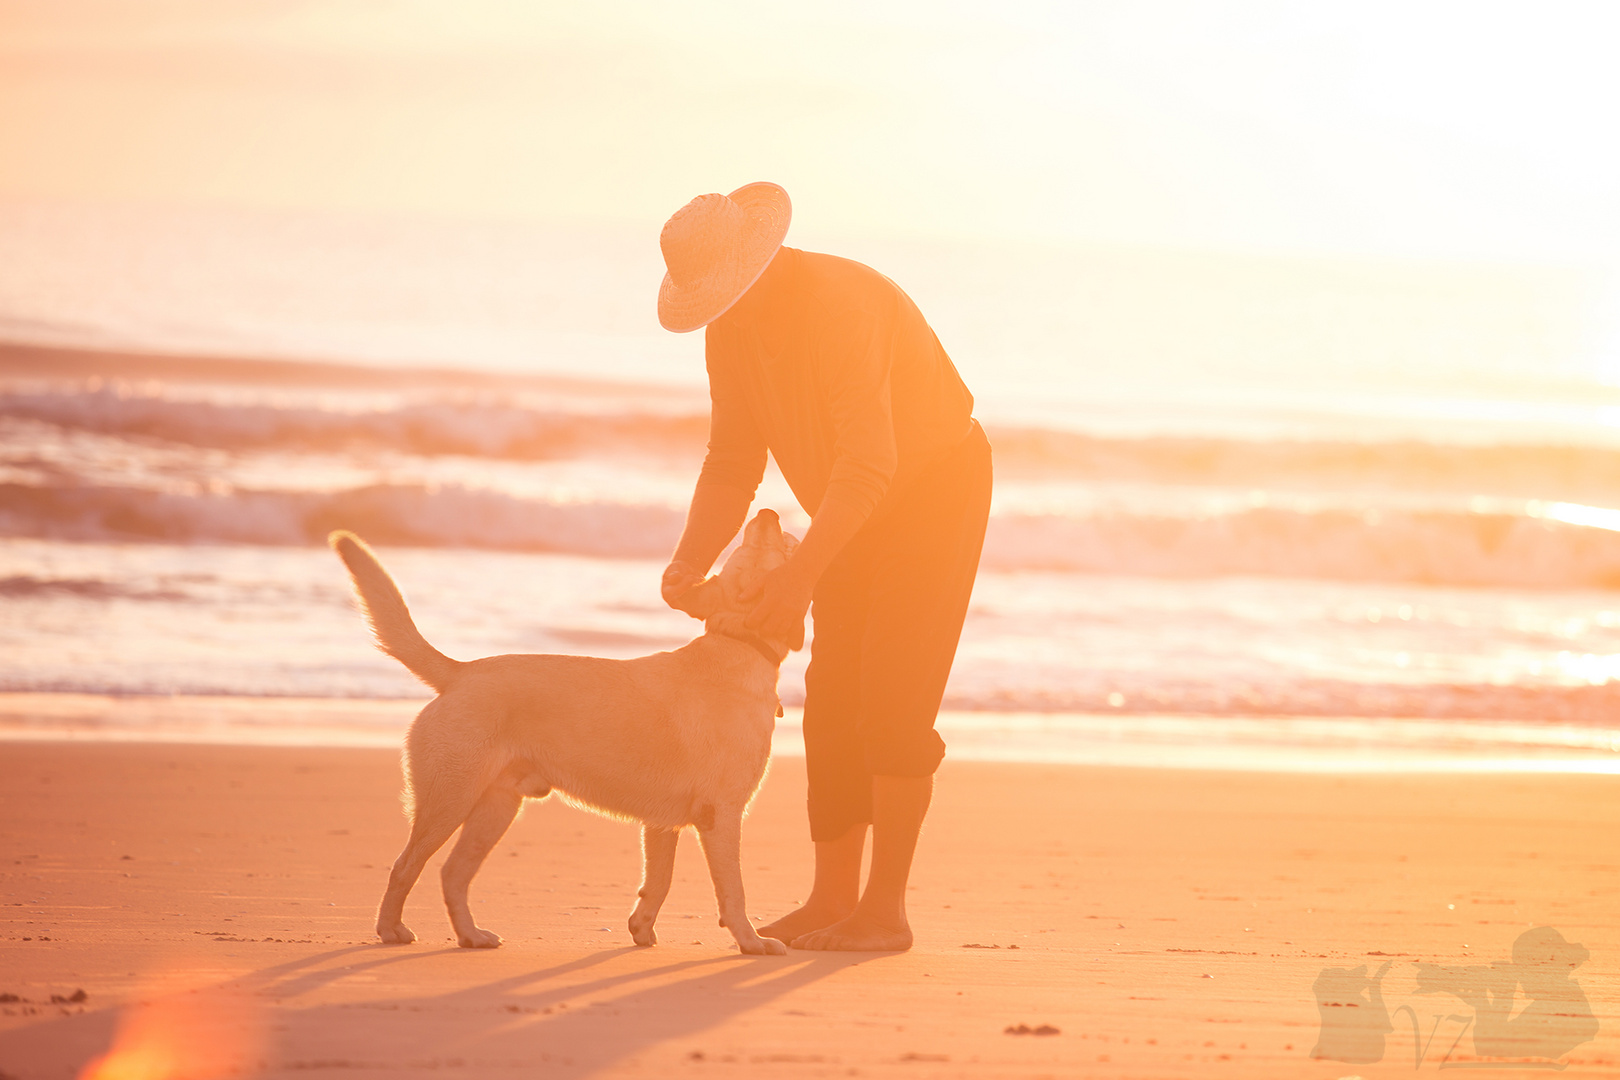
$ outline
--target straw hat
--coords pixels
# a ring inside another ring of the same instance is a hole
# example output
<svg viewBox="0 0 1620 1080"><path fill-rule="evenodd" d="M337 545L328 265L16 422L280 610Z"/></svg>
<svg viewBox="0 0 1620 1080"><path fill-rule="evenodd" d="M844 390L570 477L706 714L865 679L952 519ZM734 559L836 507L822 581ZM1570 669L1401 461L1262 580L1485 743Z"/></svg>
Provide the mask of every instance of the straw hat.
<svg viewBox="0 0 1620 1080"><path fill-rule="evenodd" d="M701 328L724 314L758 280L782 244L791 219L791 204L785 189L771 182L756 182L738 189L729 195L707 194L693 199L670 218L662 230L660 242L667 270L658 293L659 322L670 331L682 333Z"/></svg>

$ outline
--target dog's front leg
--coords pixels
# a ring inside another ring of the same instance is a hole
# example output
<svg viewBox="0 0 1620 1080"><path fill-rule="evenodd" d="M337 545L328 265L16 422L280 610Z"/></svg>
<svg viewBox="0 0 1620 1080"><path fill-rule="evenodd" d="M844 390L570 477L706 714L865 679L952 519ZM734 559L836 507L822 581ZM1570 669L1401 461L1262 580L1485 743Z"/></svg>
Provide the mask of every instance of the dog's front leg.
<svg viewBox="0 0 1620 1080"><path fill-rule="evenodd" d="M678 830L644 824L642 831L642 841L644 860L644 873L637 904L629 919L629 929L636 944L642 946L653 946L657 941L654 924L671 885L679 834Z"/></svg>
<svg viewBox="0 0 1620 1080"><path fill-rule="evenodd" d="M782 941L759 937L747 916L740 862L741 811L731 813L717 813L709 827L699 826L699 836L715 888L721 924L730 930L743 954L763 955L767 954L784 955L788 948Z"/></svg>

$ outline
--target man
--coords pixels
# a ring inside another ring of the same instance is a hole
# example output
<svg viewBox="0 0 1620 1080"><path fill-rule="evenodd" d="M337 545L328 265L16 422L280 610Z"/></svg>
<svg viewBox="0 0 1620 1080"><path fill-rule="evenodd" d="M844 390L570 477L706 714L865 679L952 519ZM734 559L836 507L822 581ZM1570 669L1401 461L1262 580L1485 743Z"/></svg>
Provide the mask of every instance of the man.
<svg viewBox="0 0 1620 1080"><path fill-rule="evenodd" d="M816 856L814 884L804 905L759 931L802 949L904 950L913 942L904 904L907 878L944 744L933 728L971 595L988 515L991 487L990 446L971 414L973 399L917 307L895 284L859 262L782 247L791 212L787 193L776 184L753 183L728 195L700 195L670 218L660 238L667 270L659 295L659 321L675 333L704 327L712 406L709 447L677 550L661 584L672 607L699 581L742 525L771 452L812 523L790 562L768 575L747 623L764 638L802 641L804 617L814 600L814 634L804 710L809 815ZM874 841L870 876L862 893L859 875L868 824Z"/></svg>

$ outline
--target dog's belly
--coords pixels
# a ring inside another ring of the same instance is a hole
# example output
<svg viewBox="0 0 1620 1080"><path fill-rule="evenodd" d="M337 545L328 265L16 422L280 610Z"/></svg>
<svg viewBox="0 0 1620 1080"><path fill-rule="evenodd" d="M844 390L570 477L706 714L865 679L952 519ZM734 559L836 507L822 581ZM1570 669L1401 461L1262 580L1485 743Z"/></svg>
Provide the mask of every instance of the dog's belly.
<svg viewBox="0 0 1620 1080"><path fill-rule="evenodd" d="M770 748L770 728L761 730L721 732L722 737L693 742L680 739L649 739L639 745L615 744L615 753L603 756L600 745L583 749L578 743L537 740L550 746L530 746L508 781L527 797L542 798L554 790L575 805L616 818L634 820L661 827L710 826L718 813L741 813L765 774Z"/></svg>
<svg viewBox="0 0 1620 1080"><path fill-rule="evenodd" d="M691 825L707 829L721 813L741 813L763 778L768 757L768 745L750 760L735 758L722 762L705 762L692 769L641 770L605 775L589 769L555 767L538 770L524 778L529 790L555 790L572 804L608 816L668 828L678 828Z"/></svg>

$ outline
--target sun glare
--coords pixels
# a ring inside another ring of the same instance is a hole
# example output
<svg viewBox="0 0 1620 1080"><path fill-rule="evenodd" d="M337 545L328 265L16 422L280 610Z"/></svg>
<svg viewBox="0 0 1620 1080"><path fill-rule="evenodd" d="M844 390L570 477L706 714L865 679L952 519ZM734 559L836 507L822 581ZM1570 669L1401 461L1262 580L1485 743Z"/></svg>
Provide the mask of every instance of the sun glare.
<svg viewBox="0 0 1620 1080"><path fill-rule="evenodd" d="M1620 531L1620 509L1608 508L1570 503L1551 503L1531 510L1532 515L1571 524L1613 531Z"/></svg>
<svg viewBox="0 0 1620 1080"><path fill-rule="evenodd" d="M127 1006L121 1014L111 1049L83 1066L77 1080L207 1080L255 1071L264 1043L264 1033L257 1013L244 997L217 986L185 985L186 979L154 979L149 996Z"/></svg>

